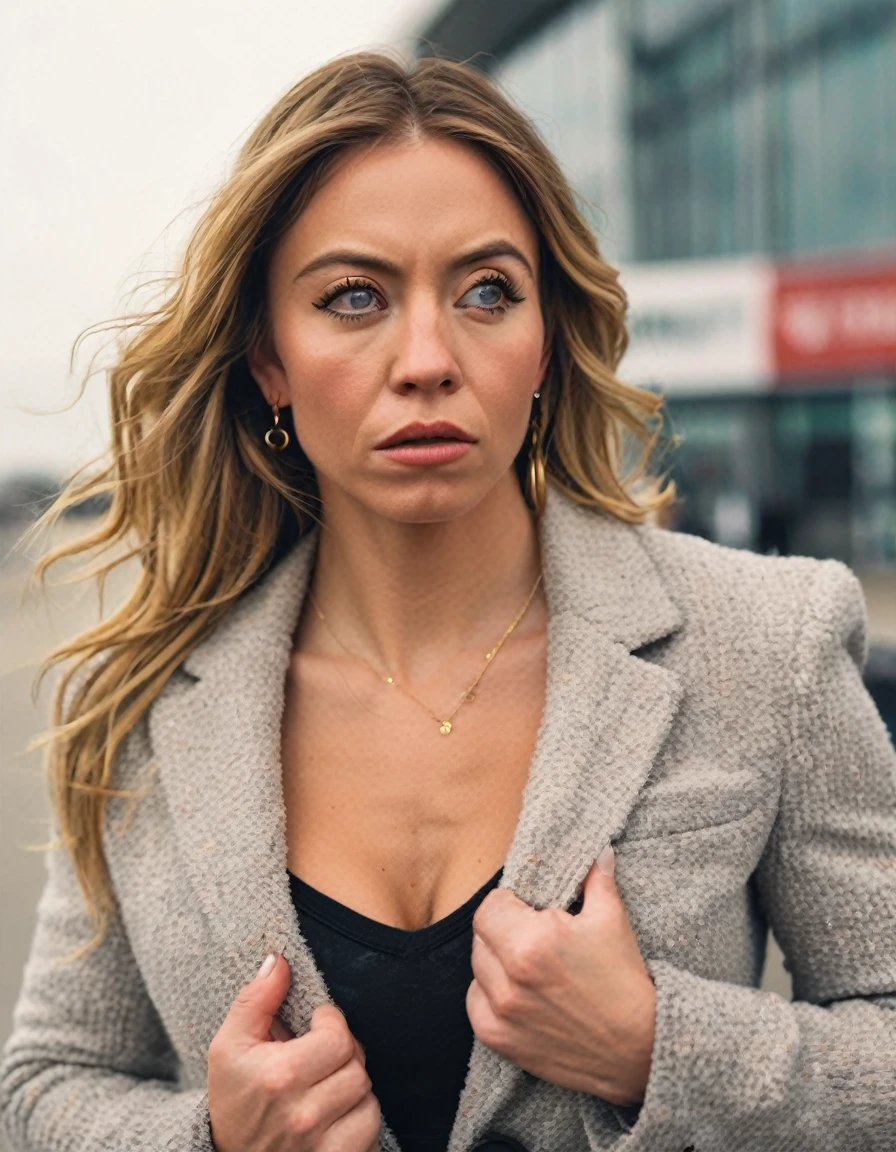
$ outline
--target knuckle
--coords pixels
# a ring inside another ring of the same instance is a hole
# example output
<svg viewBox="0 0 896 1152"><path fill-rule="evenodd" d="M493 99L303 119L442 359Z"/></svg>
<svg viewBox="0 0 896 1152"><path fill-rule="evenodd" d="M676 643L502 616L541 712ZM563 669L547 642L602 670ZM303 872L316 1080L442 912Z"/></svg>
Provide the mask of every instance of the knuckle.
<svg viewBox="0 0 896 1152"><path fill-rule="evenodd" d="M510 954L507 961L507 967L508 973L514 981L522 985L527 985L535 982L543 965L543 950L540 943L536 938L519 944Z"/></svg>
<svg viewBox="0 0 896 1152"><path fill-rule="evenodd" d="M250 1009L254 1003L254 999L248 987L244 986L237 994L232 1003L232 1007L242 1010Z"/></svg>
<svg viewBox="0 0 896 1152"><path fill-rule="evenodd" d="M481 1042L494 1050L500 1050L502 1038L503 1034L500 1027L500 1021L497 1019L489 1019L480 1023L476 1029L476 1033Z"/></svg>
<svg viewBox="0 0 896 1152"><path fill-rule="evenodd" d="M340 1065L345 1063L355 1055L355 1047L354 1040L347 1028L340 1032L332 1031L331 1049L333 1054L334 1059L339 1061Z"/></svg>
<svg viewBox="0 0 896 1152"><path fill-rule="evenodd" d="M371 1136L375 1135L379 1132L381 1119L381 1111L379 1102L376 1096L371 1091L365 1098L361 1106L365 1120L369 1125L369 1131Z"/></svg>
<svg viewBox="0 0 896 1152"><path fill-rule="evenodd" d="M518 1010L520 1002L520 997L518 992L512 985L508 985L495 995L494 1000L494 1009L496 1013L502 1017L506 1018L510 1017Z"/></svg>
<svg viewBox="0 0 896 1152"><path fill-rule="evenodd" d="M292 1116L290 1125L291 1133L298 1137L309 1135L320 1122L320 1118L315 1108L307 1102L302 1102L295 1109Z"/></svg>
<svg viewBox="0 0 896 1152"><path fill-rule="evenodd" d="M221 1061L224 1054L225 1047L224 1043L221 1039L221 1034L219 1031L212 1039L209 1045L207 1053L207 1057L209 1065L216 1065Z"/></svg>
<svg viewBox="0 0 896 1152"><path fill-rule="evenodd" d="M279 1063L271 1063L258 1072L259 1088L270 1098L277 1097L290 1091L293 1086L293 1080L288 1068Z"/></svg>
<svg viewBox="0 0 896 1152"><path fill-rule="evenodd" d="M353 1086L360 1099L372 1089L372 1081L364 1066L357 1062L352 1066Z"/></svg>
<svg viewBox="0 0 896 1152"><path fill-rule="evenodd" d="M553 906L545 910L544 922L546 926L546 933L551 940L556 940L558 935L569 936L571 928L569 914L559 907Z"/></svg>

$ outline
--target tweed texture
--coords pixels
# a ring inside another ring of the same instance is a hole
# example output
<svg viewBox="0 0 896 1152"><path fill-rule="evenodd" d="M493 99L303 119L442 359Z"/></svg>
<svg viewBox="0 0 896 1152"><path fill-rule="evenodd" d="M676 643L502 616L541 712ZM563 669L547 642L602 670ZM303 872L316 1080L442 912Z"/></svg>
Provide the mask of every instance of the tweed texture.
<svg viewBox="0 0 896 1152"><path fill-rule="evenodd" d="M489 1128L514 1136L531 1152L891 1152L896 1146L896 753L860 676L867 649L864 600L856 577L837 561L762 557L655 528L626 526L551 491L540 528L548 625L547 693L521 812L500 883L535 908L572 906L590 866L609 839L616 850L616 881L657 989L657 1030L644 1103L628 1109L539 1080L475 1040L447 1152L467 1152ZM314 1007L332 998L302 936L288 886L279 734L290 645L317 549L314 533L300 541L189 655L130 734L116 762L116 783L144 792L138 804L110 801L105 842L119 911L104 945L74 966L55 968L53 960L90 936L83 902L65 853L51 853L32 946L0 1072L0 1108L13 1147L23 1152L211 1152L205 1085L208 1047L238 991L272 948L285 953L293 978L280 1016L296 1035L307 1032ZM794 1003L759 989L768 924L782 945L793 978ZM380 1152L401 1152L393 1133L381 1123Z"/></svg>

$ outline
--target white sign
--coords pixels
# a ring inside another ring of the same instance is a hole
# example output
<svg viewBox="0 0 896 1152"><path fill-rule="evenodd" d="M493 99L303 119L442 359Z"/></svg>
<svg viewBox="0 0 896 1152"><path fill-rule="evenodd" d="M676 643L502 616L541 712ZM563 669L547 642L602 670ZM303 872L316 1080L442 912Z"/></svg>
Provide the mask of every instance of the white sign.
<svg viewBox="0 0 896 1152"><path fill-rule="evenodd" d="M743 259L703 261L684 260L625 265L620 268L620 281L629 298L628 328L631 342L616 372L625 383L656 388L669 395L763 391L772 386L774 373L769 310L776 276L772 262L751 256Z"/></svg>

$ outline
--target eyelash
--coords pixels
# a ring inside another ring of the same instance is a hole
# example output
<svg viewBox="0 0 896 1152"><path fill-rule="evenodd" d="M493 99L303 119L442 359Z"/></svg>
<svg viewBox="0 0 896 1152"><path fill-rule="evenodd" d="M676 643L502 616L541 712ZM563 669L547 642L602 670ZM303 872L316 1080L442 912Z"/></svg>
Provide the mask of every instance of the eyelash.
<svg viewBox="0 0 896 1152"><path fill-rule="evenodd" d="M312 306L340 320L352 322L364 319L372 313L368 312L356 314L338 312L328 307L331 302L350 289L366 289L376 293L374 286L361 278L350 277L335 286ZM501 287L507 300L513 305L525 299L518 288L503 273L487 273L478 279L467 291L471 291L475 288L485 284L495 284ZM503 305L488 306L472 305L478 310L491 313L504 309Z"/></svg>

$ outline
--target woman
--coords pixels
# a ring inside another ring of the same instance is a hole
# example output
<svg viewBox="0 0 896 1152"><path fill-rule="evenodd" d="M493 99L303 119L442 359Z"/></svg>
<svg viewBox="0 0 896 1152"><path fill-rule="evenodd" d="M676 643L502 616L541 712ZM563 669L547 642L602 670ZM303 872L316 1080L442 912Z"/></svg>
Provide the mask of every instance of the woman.
<svg viewBox="0 0 896 1152"><path fill-rule="evenodd" d="M70 851L51 853L46 890L1 1075L5 1126L18 1149L476 1152L892 1149L896 1133L896 757L859 675L866 649L865 609L857 579L839 562L751 555L644 524L673 494L640 479L656 439L657 397L623 385L614 372L625 346L625 297L538 135L492 83L462 64L362 53L336 60L299 83L261 121L192 238L170 298L127 340L111 376L113 464L59 503L111 489L114 503L99 532L79 545L124 544L141 566L133 596L105 622L53 656L80 658L76 681L63 680L52 759L58 832ZM796 1001L758 990L769 923L787 955ZM638 468L621 474L629 432L645 444Z"/></svg>

